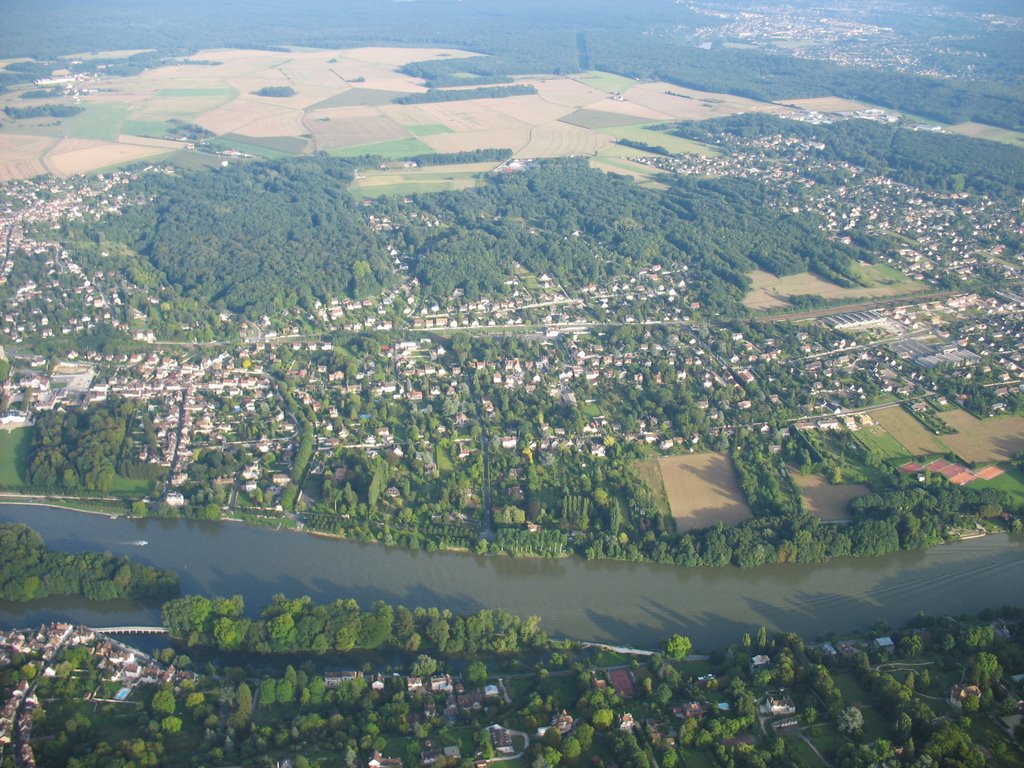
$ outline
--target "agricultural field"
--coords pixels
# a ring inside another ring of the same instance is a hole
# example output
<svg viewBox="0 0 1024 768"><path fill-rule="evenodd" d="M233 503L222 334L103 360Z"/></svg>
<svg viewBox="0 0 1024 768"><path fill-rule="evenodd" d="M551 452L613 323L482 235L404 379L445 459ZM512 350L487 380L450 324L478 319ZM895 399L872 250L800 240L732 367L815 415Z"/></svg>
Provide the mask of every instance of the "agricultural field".
<svg viewBox="0 0 1024 768"><path fill-rule="evenodd" d="M943 442L965 461L970 463L996 461L1008 461L1017 453L1024 451L1024 417L1016 416L1005 416L988 418L980 420L961 410L952 410L937 415L950 426L957 430L957 434L942 436Z"/></svg>
<svg viewBox="0 0 1024 768"><path fill-rule="evenodd" d="M807 509L813 515L826 522L846 521L850 519L846 509L852 500L870 494L870 489L864 484L830 484L824 476L816 474L806 475L791 469L790 476L800 491Z"/></svg>
<svg viewBox="0 0 1024 768"><path fill-rule="evenodd" d="M872 412L872 418L896 440L905 448L908 455L917 456L946 453L949 449L943 442L900 406L893 406ZM942 440L948 440L948 436L944 436Z"/></svg>
<svg viewBox="0 0 1024 768"><path fill-rule="evenodd" d="M863 272L870 287L844 288L808 272L779 277L760 269L747 273L752 282L751 289L743 301L746 306L755 310L777 309L788 306L787 300L790 296L810 294L827 299L882 298L926 290L927 285L907 280L899 281L877 265L861 265L857 268Z"/></svg>
<svg viewBox="0 0 1024 768"><path fill-rule="evenodd" d="M729 526L750 518L752 514L744 499L730 457L723 453L706 453L686 456L670 456L659 460L663 483L678 531L683 532L693 529L709 527L720 521Z"/></svg>
<svg viewBox="0 0 1024 768"><path fill-rule="evenodd" d="M745 112L785 112L788 108L722 94L704 93L662 83L644 83L605 72L588 72L574 77L539 75L516 79L537 89L537 95L409 105L394 104L397 97L427 90L423 82L397 71L404 63L435 59L478 55L453 49L385 48L319 50L302 48L282 51L228 49L197 52L192 60L217 64L184 63L149 70L132 77L98 77L81 85L89 91L75 98L85 111L73 117L12 120L0 113L4 139L0 152L0 179L27 177L49 172L59 175L93 172L133 162L163 159L191 167L207 165L187 141L166 141L172 120L185 120L216 134L221 146L264 158L323 151L340 156L375 154L398 158L426 152L454 152L490 148L510 148L519 158L604 154L619 137L661 146L672 152L714 154L715 149L644 127L684 119L701 119ZM609 171L626 173L642 180L650 174L638 164L620 161L610 155L594 165ZM296 92L282 99L254 95L267 86L288 86ZM16 103L27 86L0 95L0 107Z"/></svg>
<svg viewBox="0 0 1024 768"><path fill-rule="evenodd" d="M966 122L949 127L951 132L970 137L984 139L1008 144L1024 148L1024 133L995 127L973 122Z"/></svg>

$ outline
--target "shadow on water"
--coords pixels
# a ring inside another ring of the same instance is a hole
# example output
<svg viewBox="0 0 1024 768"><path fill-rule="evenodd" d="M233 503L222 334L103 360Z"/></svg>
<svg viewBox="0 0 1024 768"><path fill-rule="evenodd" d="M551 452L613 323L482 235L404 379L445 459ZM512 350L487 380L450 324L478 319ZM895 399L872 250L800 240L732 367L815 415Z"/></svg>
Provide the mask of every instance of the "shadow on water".
<svg viewBox="0 0 1024 768"><path fill-rule="evenodd" d="M276 593L292 598L308 594L318 603L354 597L365 608L378 599L411 607L440 607L463 613L495 607L520 615L539 614L549 635L653 647L672 631L689 635L699 649L734 641L763 624L772 631L795 631L810 639L826 632L868 627L882 619L900 625L922 610L932 614L965 612L1024 601L1018 586L1024 579L1024 537L1002 535L916 552L901 552L877 558L838 559L826 564L765 566L754 570L697 568L609 561L519 559L404 550L230 524L172 520L116 520L46 507L0 506L0 519L30 524L54 549L107 551L179 573L183 592L210 595L243 595L249 614L256 614ZM23 624L59 618L105 624L152 623L159 620L159 608L143 604L100 604L64 599L23 605L0 604L0 625Z"/></svg>

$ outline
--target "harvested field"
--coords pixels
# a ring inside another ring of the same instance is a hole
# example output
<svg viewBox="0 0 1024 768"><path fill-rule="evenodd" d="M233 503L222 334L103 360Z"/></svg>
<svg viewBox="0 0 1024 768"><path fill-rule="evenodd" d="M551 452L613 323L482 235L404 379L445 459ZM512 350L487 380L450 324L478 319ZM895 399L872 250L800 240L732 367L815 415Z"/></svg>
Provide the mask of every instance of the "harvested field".
<svg viewBox="0 0 1024 768"><path fill-rule="evenodd" d="M40 154L54 141L50 138L45 136L30 135L9 133L4 129L3 139L0 143L0 164L5 164L11 162L19 162L26 157Z"/></svg>
<svg viewBox="0 0 1024 768"><path fill-rule="evenodd" d="M856 111L870 108L870 105L853 100L836 97L821 97L819 98L800 99L775 102L786 106L790 106L809 111L826 112L833 112Z"/></svg>
<svg viewBox="0 0 1024 768"><path fill-rule="evenodd" d="M266 100L253 100L247 97L243 97L205 113L194 119L195 123L219 135L224 133L237 132L250 124L289 113L290 111Z"/></svg>
<svg viewBox="0 0 1024 768"><path fill-rule="evenodd" d="M282 113L247 124L244 131L245 135L255 137L301 137L309 132L302 122L303 113L296 111Z"/></svg>
<svg viewBox="0 0 1024 768"><path fill-rule="evenodd" d="M338 109L318 113L309 119L309 126L315 135L318 149L353 146L409 138L411 133L387 118L379 115L353 116L337 115Z"/></svg>
<svg viewBox="0 0 1024 768"><path fill-rule="evenodd" d="M809 512L823 521L848 521L847 507L852 500L870 494L870 489L864 484L846 484L834 485L829 483L824 476L815 474L805 475L791 468L790 476L800 490L806 507Z"/></svg>
<svg viewBox="0 0 1024 768"><path fill-rule="evenodd" d="M632 87L636 85L638 81L634 79L610 73L598 71L591 71L575 77L574 79L588 86L599 89L608 93L624 93Z"/></svg>
<svg viewBox="0 0 1024 768"><path fill-rule="evenodd" d="M1016 416L1004 416L988 418L980 420L961 410L954 410L938 414L941 419L958 431L958 434L942 435L943 442L966 462L1008 461L1018 452L1024 451L1024 417Z"/></svg>
<svg viewBox="0 0 1024 768"><path fill-rule="evenodd" d="M749 518L752 514L743 497L730 457L722 453L708 453L666 457L659 460L664 484L673 517L679 532L712 526L719 521L730 526Z"/></svg>
<svg viewBox="0 0 1024 768"><path fill-rule="evenodd" d="M787 306L786 298L794 295L811 294L828 299L869 298L881 298L926 290L929 287L921 282L910 281L870 287L846 288L837 285L809 272L778 277L766 271L758 269L748 274L752 281L752 288L744 299L744 305L752 309L759 310L778 308Z"/></svg>
<svg viewBox="0 0 1024 768"><path fill-rule="evenodd" d="M753 112L775 114L791 113L791 109L780 105L752 100L726 94L699 91L663 82L638 84L630 89L627 97L629 101L664 114L676 119L689 120L700 120L736 114Z"/></svg>
<svg viewBox="0 0 1024 768"><path fill-rule="evenodd" d="M535 86L541 98L547 102L563 106L579 108L602 104L608 101L608 93L579 81L565 78L551 78L549 79L532 79L520 81Z"/></svg>
<svg viewBox="0 0 1024 768"><path fill-rule="evenodd" d="M147 146L95 141L80 139L63 139L47 157L47 165L58 175L69 175L85 173L121 164L166 154L171 150Z"/></svg>
<svg viewBox="0 0 1024 768"><path fill-rule="evenodd" d="M509 148L516 152L530 142L531 129L527 126L499 130L486 130L435 135L422 137L422 141L431 149L436 152L446 153L489 148Z"/></svg>
<svg viewBox="0 0 1024 768"><path fill-rule="evenodd" d="M563 105L552 104L535 95L526 95L505 98L479 101L490 109L525 124L539 125L560 119L573 110Z"/></svg>
<svg viewBox="0 0 1024 768"><path fill-rule="evenodd" d="M595 155L611 143L611 139L603 134L557 122L533 128L530 132L530 140L525 146L515 152L518 157L558 157L570 155Z"/></svg>
<svg viewBox="0 0 1024 768"><path fill-rule="evenodd" d="M872 419L880 425L897 441L906 448L908 454L915 456L944 453L949 450L944 443L901 407L897 405L871 412Z"/></svg>

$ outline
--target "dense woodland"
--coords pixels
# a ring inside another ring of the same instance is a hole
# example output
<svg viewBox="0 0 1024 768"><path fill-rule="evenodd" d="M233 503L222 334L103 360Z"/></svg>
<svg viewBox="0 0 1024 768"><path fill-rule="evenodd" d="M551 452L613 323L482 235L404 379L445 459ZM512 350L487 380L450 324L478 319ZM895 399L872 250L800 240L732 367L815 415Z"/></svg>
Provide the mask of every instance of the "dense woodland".
<svg viewBox="0 0 1024 768"><path fill-rule="evenodd" d="M73 554L48 550L41 536L26 526L17 524L0 524L0 600L26 601L55 596L82 596L91 600L131 599L166 600L178 594L178 575L170 571L162 571L132 562L126 557L116 558L109 554L85 553Z"/></svg>
<svg viewBox="0 0 1024 768"><path fill-rule="evenodd" d="M163 620L172 638L191 646L209 646L224 651L244 650L258 653L331 652L393 648L409 652L456 653L516 653L533 646L544 647L548 637L539 630L539 617L523 619L500 610L485 609L467 616L454 615L447 610L417 608L412 610L378 601L368 610L362 610L355 600L338 600L328 605L315 604L307 597L291 600L279 595L253 619L246 617L242 597L208 599L200 596L190 596L164 603Z"/></svg>

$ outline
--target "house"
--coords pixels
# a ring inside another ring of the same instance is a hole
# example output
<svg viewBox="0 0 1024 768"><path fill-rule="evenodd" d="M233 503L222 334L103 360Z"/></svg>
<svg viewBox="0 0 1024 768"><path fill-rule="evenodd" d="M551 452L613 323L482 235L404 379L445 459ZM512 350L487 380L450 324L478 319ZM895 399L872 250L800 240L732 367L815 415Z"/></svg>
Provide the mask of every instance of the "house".
<svg viewBox="0 0 1024 768"><path fill-rule="evenodd" d="M711 711L711 705L707 702L702 702L692 701L672 709L673 716L685 719L698 718L702 717Z"/></svg>
<svg viewBox="0 0 1024 768"><path fill-rule="evenodd" d="M631 713L623 713L619 722L619 729L623 731L632 731L638 726L633 716Z"/></svg>
<svg viewBox="0 0 1024 768"><path fill-rule="evenodd" d="M488 728L495 751L504 754L512 754L514 751L514 747L511 733L507 729L495 724L491 724Z"/></svg>
<svg viewBox="0 0 1024 768"><path fill-rule="evenodd" d="M330 688L337 688L340 684L363 678L363 673L359 671L349 670L344 671L329 671L325 673L324 678L325 687Z"/></svg>
<svg viewBox="0 0 1024 768"><path fill-rule="evenodd" d="M760 708L761 712L766 715L772 715L776 716L783 715L794 715L796 712L796 707L792 699L785 697L776 697L768 696Z"/></svg>
<svg viewBox="0 0 1024 768"><path fill-rule="evenodd" d="M453 691L452 679L450 675L444 674L446 675L435 675L430 678L430 690L433 692L447 692L449 693Z"/></svg>
<svg viewBox="0 0 1024 768"><path fill-rule="evenodd" d="M873 643L874 647L879 650L890 651L894 649L895 644L891 637L887 636L883 636L875 639Z"/></svg>
<svg viewBox="0 0 1024 768"><path fill-rule="evenodd" d="M981 691L979 687L975 685L961 683L957 683L951 687L949 697L949 703L958 709L962 708L964 702L973 699L977 699L981 697Z"/></svg>
<svg viewBox="0 0 1024 768"><path fill-rule="evenodd" d="M399 758L383 756L378 750L374 752L367 764L368 768L402 768L402 760Z"/></svg>
<svg viewBox="0 0 1024 768"><path fill-rule="evenodd" d="M750 668L751 672L753 673L772 664L769 656L759 654L751 657Z"/></svg>

